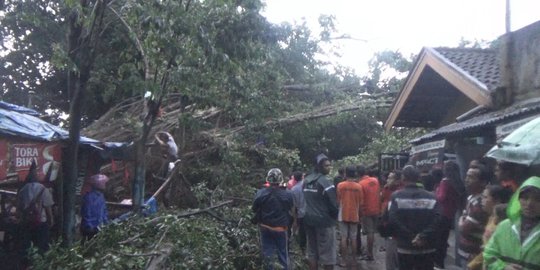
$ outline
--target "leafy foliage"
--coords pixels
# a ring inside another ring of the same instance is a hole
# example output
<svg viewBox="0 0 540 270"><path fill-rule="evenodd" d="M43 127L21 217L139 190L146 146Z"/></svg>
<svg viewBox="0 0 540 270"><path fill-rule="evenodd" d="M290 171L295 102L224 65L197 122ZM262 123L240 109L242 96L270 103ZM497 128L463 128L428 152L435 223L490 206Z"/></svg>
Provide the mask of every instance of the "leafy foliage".
<svg viewBox="0 0 540 270"><path fill-rule="evenodd" d="M409 141L425 133L425 131L418 129L395 129L388 132L380 132L378 136L374 136L373 139L365 148L361 149L359 154L350 156L336 162L334 168L344 167L350 165L357 165L359 164L370 165L378 162L378 157L380 153L397 153L404 152L410 145Z"/></svg>
<svg viewBox="0 0 540 270"><path fill-rule="evenodd" d="M364 77L365 85L365 91L370 94L391 93L395 94L400 90L406 74L412 67L412 60L416 57L412 55L408 57L403 56L399 51L382 51L375 54L369 63L370 68L368 76Z"/></svg>
<svg viewBox="0 0 540 270"><path fill-rule="evenodd" d="M94 66L87 86L88 90L83 109L83 124L88 124L105 112L113 105L127 98L149 91L158 96L164 93L177 94L182 101L180 125L185 126L187 134L197 135L201 128L212 126L219 127L241 123L246 126L246 137L236 139L251 141L267 137L279 138L281 133L286 133L285 142L267 139L279 147L290 146L303 138L291 138L289 132L265 129L264 122L268 119L306 111L316 106L322 106L345 100L352 100L370 84L380 84L376 71L380 66L375 67L372 78L362 86L362 80L342 67L334 67L332 72L322 68L324 64L314 57L322 51L320 45L330 41L335 27L332 16L321 16L320 21L323 30L319 37L315 37L306 25L272 24L259 14L263 4L260 0L228 1L151 1L112 1L104 15L104 22ZM51 108L66 112L68 94L65 90L66 72L74 67L67 57L67 44L63 36L67 27L65 21L71 7L79 1L7 1L2 30L5 44L12 42L14 47L3 59L14 67L0 71L0 77L5 83L5 100L25 104L26 93L34 90L40 109ZM343 125L349 134L369 134L354 129L360 127L359 122L346 123L355 116L341 114L334 119L308 125L302 133L310 142L319 141L311 146L293 147L299 150L302 161L314 152L313 148L332 148L340 145L324 143L326 139L340 134L338 125ZM222 110L218 122L203 123L190 120L190 113L211 107ZM335 158L350 154L361 146L362 136L355 138L353 145L335 151ZM404 68L399 54L379 54L380 61ZM41 66L49 67L46 79L63 87L49 87L40 72L25 73L20 70L32 70ZM303 85L304 91L286 91L286 85ZM15 82L36 82L36 84L23 87L9 84ZM34 56L31 62L19 60L30 53ZM24 76L17 80L12 79L15 75ZM56 94L53 99L44 93ZM327 133L320 137L322 129ZM365 111L365 116L374 113ZM368 131L371 124L365 124Z"/></svg>
<svg viewBox="0 0 540 270"><path fill-rule="evenodd" d="M257 227L249 222L250 210L246 205L241 207L222 207L217 215L221 220L206 215L202 216L178 217L178 213L172 212L163 212L147 218L133 218L118 224L111 224L89 241L83 244L79 243L68 249L55 244L43 257L34 252L33 259L33 269L146 269L150 262L163 254L164 258L159 269L259 269L260 258ZM295 264L300 264L301 258L295 258Z"/></svg>
<svg viewBox="0 0 540 270"><path fill-rule="evenodd" d="M65 38L65 21L62 19L65 15L62 8L63 4L52 1L9 1L5 2L5 13L1 19L2 23L0 31L2 51L9 50L9 52L1 57L3 63L0 67L0 84L2 88L2 98L13 103L27 105L30 101L30 96L35 95L31 102L42 110L50 108L60 108L67 112L66 76L55 76L56 72L49 62L53 54L53 44Z"/></svg>

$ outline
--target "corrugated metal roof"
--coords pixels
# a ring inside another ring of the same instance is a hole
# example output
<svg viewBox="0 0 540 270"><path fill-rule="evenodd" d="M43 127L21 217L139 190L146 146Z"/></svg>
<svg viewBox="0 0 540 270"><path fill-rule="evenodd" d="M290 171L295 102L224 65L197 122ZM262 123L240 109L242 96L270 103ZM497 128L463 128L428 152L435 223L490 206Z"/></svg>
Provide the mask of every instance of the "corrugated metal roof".
<svg viewBox="0 0 540 270"><path fill-rule="evenodd" d="M433 49L435 50L450 62L454 64L468 74L486 85L488 90L492 91L498 86L500 78L498 52L492 49L461 48L450 48L441 47Z"/></svg>
<svg viewBox="0 0 540 270"><path fill-rule="evenodd" d="M411 140L411 144L418 144L430 140L441 138L445 136L472 130L494 126L498 124L512 121L518 118L523 118L523 116L530 115L540 112L540 99L534 99L516 104L501 110L485 113L461 122L457 122L443 127L415 139Z"/></svg>

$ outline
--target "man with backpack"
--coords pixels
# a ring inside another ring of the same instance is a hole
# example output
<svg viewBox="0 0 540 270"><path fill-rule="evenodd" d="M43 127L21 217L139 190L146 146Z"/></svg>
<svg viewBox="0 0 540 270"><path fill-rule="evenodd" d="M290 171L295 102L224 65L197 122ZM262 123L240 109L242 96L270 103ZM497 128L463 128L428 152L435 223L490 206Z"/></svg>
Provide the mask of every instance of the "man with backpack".
<svg viewBox="0 0 540 270"><path fill-rule="evenodd" d="M268 187L260 189L256 195L252 207L255 217L254 221L258 224L260 232L262 254L263 254L264 269L273 269L273 255L277 252L279 262L284 269L289 269L288 246L288 239L287 232L291 219L290 212L293 207L293 198L290 192L280 188L280 184L284 182L283 174L279 168L272 168L267 174L266 182L270 184Z"/></svg>
<svg viewBox="0 0 540 270"><path fill-rule="evenodd" d="M32 242L37 247L40 253L47 251L49 246L49 230L53 223L53 215L52 211L53 201L51 191L42 184L38 182L37 177L35 164L33 163L31 167L24 186L18 191L17 198L17 211L20 222L22 248L25 249L21 252L26 256L26 251Z"/></svg>

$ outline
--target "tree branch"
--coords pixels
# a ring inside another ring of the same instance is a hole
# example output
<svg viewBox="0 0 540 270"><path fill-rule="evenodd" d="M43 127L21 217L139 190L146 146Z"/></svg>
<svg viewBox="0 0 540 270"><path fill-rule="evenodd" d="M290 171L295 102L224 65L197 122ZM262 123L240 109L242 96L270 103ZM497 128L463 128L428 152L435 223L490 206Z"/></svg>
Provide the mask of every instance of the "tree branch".
<svg viewBox="0 0 540 270"><path fill-rule="evenodd" d="M209 211L216 208L222 207L229 204L233 202L233 200L229 200L222 202L213 206L211 206L201 210L191 211L189 211L176 215L176 217L181 218L183 218L208 212ZM154 224L165 218L167 218L167 216L158 216L145 222L145 224L149 225Z"/></svg>
<svg viewBox="0 0 540 270"><path fill-rule="evenodd" d="M146 77L142 78L145 80L150 77L149 75L150 65L142 45L137 35L132 29L129 25L120 15L120 14L109 5L110 6L107 6L118 18L126 28L127 29L134 40L137 48L140 53L143 60L144 66L145 71L144 72L144 76Z"/></svg>
<svg viewBox="0 0 540 270"><path fill-rule="evenodd" d="M116 253L123 256L132 257L136 257L153 256L157 256L162 254L154 252L150 253L145 253L133 254L129 254L117 251Z"/></svg>

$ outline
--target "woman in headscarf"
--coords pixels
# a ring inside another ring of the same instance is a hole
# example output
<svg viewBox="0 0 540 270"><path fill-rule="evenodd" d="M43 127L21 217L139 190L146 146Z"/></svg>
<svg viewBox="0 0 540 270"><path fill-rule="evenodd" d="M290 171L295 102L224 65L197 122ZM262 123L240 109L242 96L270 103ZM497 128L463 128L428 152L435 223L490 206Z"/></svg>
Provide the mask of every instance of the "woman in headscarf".
<svg viewBox="0 0 540 270"><path fill-rule="evenodd" d="M488 243L484 249L484 266L489 270L511 270L540 269L540 177L533 176L526 180L514 194L509 204L507 211L508 218L499 224Z"/></svg>
<svg viewBox="0 0 540 270"><path fill-rule="evenodd" d="M81 235L83 236L83 240L88 240L94 237L98 233L102 226L109 222L107 209L105 203L106 203L103 192L105 192L106 184L110 179L105 175L101 174L97 174L90 177L87 181L91 186L92 190L84 195L82 199L81 212L81 217L82 217L80 229Z"/></svg>

